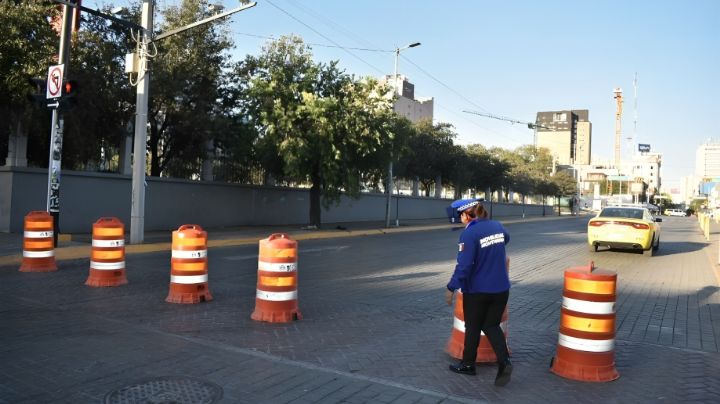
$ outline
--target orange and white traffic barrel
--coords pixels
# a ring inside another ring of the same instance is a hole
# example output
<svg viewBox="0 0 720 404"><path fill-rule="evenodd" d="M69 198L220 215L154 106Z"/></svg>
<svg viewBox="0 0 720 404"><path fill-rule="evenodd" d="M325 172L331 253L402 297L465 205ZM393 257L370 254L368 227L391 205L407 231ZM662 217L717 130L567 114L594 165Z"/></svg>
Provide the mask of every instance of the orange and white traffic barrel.
<svg viewBox="0 0 720 404"><path fill-rule="evenodd" d="M31 211L25 216L24 222L23 258L19 271L24 272L52 272L58 269L55 261L54 248L53 218L48 212L42 211Z"/></svg>
<svg viewBox="0 0 720 404"><path fill-rule="evenodd" d="M185 303L189 304L212 300L212 296L209 290L208 283L207 248L207 233L198 225L189 224L180 226L177 230L172 232L172 249L171 268L170 287L166 302L175 303Z"/></svg>
<svg viewBox="0 0 720 404"><path fill-rule="evenodd" d="M276 233L259 241L258 274L256 296L256 307L250 318L257 321L276 322L288 322L303 318L298 308L297 277L297 242L289 238L288 234Z"/></svg>
<svg viewBox="0 0 720 404"><path fill-rule="evenodd" d="M614 271L595 269L591 261L587 267L570 268L565 271L563 296L557 352L551 364L551 371L560 376L579 381L602 382L615 380L620 377L615 367L614 354L616 285L617 275Z"/></svg>
<svg viewBox="0 0 720 404"><path fill-rule="evenodd" d="M111 287L123 285L128 283L126 275L125 258L124 224L118 219L114 217L104 217L99 219L93 224L92 235L92 247L90 261L89 275L84 285L95 287Z"/></svg>
<svg viewBox="0 0 720 404"><path fill-rule="evenodd" d="M462 359L464 348L465 330L465 325L463 307L463 296L461 291L458 291L454 311L453 327L446 348L446 352L452 357L456 359ZM481 336L477 351L475 363L493 363L497 362L497 358L491 344L483 331L481 331ZM508 307L506 306L501 318L500 326L504 334L507 344L508 332ZM509 272L509 257L506 263ZM509 345L508 352L510 352Z"/></svg>

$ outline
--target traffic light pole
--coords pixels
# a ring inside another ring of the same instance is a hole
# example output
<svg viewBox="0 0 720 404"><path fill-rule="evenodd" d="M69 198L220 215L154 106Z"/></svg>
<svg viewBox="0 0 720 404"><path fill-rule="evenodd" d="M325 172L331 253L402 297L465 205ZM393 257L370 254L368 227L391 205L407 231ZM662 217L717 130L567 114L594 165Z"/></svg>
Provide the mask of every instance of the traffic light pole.
<svg viewBox="0 0 720 404"><path fill-rule="evenodd" d="M53 218L54 227L53 232L54 246L57 247L59 230L60 214L60 188L62 145L63 141L64 121L61 110L59 108L59 102L55 102L52 113L51 130L49 153L48 180L46 207ZM63 10L62 29L61 29L58 60L58 64L64 64L64 73L66 76L69 66L70 42L70 33L72 26L72 14L71 9L68 5L64 5ZM64 83L64 77L61 77L59 82Z"/></svg>

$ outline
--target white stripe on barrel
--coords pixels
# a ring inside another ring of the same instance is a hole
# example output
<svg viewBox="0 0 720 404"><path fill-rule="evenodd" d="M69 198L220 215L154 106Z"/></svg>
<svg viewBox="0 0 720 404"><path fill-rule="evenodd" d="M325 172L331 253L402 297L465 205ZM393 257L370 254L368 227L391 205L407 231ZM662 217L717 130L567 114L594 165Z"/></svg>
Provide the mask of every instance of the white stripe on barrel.
<svg viewBox="0 0 720 404"><path fill-rule="evenodd" d="M107 248L119 247L123 247L125 245L124 243L124 239L107 240L103 240L93 239L92 242L92 247Z"/></svg>
<svg viewBox="0 0 720 404"><path fill-rule="evenodd" d="M54 257L54 250L44 251L25 251L24 249L23 253L23 257L30 258L39 258Z"/></svg>
<svg viewBox="0 0 720 404"><path fill-rule="evenodd" d="M125 269L125 261L117 262L104 262L90 261L90 269L101 270L110 270Z"/></svg>
<svg viewBox="0 0 720 404"><path fill-rule="evenodd" d="M594 314L615 314L615 302L595 302L573 299L574 298L563 297L562 307L569 310L581 313Z"/></svg>
<svg viewBox="0 0 720 404"><path fill-rule="evenodd" d="M585 339L568 336L560 333L559 336L558 344L567 348L580 351L593 352L608 352L614 350L614 339L604 340L599 340Z"/></svg>
<svg viewBox="0 0 720 404"><path fill-rule="evenodd" d="M182 284L192 284L203 283L208 281L208 277L207 273L202 275L171 275L171 280L170 278L171 283Z"/></svg>
<svg viewBox="0 0 720 404"><path fill-rule="evenodd" d="M53 231L51 230L49 231L24 231L24 238L46 238L53 237Z"/></svg>
<svg viewBox="0 0 720 404"><path fill-rule="evenodd" d="M198 259L207 257L207 250L172 250L172 258L187 259Z"/></svg>
<svg viewBox="0 0 720 404"><path fill-rule="evenodd" d="M274 292L258 290L256 292L256 297L261 300L272 301L288 301L297 299L297 290L285 292Z"/></svg>
<svg viewBox="0 0 720 404"><path fill-rule="evenodd" d="M271 263L262 261L258 261L258 269L262 271L271 272L277 272L282 273L293 272L297 271L297 263Z"/></svg>

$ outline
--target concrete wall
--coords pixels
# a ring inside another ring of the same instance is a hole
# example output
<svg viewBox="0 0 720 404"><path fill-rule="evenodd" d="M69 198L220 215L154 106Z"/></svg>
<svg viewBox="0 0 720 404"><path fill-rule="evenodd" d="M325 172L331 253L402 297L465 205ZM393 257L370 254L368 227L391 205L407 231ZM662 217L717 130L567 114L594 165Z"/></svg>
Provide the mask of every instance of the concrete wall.
<svg viewBox="0 0 720 404"><path fill-rule="evenodd" d="M147 177L145 227L146 231L175 229L183 224L198 224L208 228L257 225L307 224L309 212L309 189L252 186L212 182L204 182ZM90 233L94 222L100 217L115 216L129 227L131 204L131 177L126 175L64 171L61 178L61 203L60 228L62 233ZM46 209L47 171L43 169L8 167L0 167L0 232L23 232L23 218L29 211ZM386 198L385 194L362 194L360 199L342 198L340 204L322 212L322 223L369 221L384 221ZM399 220L445 218L445 209L452 200L402 196L393 197L391 219L395 220L395 208L399 206ZM493 208L494 217L523 215L523 205L494 203ZM542 205L526 205L524 211L527 216L542 215ZM548 215L553 210L547 206Z"/></svg>

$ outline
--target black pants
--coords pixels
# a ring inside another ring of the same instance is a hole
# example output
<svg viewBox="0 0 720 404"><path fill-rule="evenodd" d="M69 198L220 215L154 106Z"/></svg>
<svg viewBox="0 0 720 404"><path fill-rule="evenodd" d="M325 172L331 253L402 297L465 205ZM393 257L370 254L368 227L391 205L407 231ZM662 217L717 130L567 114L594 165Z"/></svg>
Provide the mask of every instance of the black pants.
<svg viewBox="0 0 720 404"><path fill-rule="evenodd" d="M465 334L463 358L462 363L468 365L474 365L476 358L482 330L489 340L499 362L505 361L509 356L504 334L500 326L501 318L507 304L509 296L509 291L497 293L463 293L463 308L465 323Z"/></svg>

